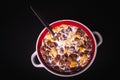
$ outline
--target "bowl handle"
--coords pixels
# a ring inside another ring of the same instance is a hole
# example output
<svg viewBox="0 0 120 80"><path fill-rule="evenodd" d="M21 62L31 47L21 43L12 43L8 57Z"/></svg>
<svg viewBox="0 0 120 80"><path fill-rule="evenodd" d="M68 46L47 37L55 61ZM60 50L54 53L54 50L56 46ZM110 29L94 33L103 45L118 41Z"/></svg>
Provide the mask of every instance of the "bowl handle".
<svg viewBox="0 0 120 80"><path fill-rule="evenodd" d="M98 47L102 44L103 40L103 39L100 33L96 31L93 31L93 34L97 36L99 40L98 39L97 46Z"/></svg>
<svg viewBox="0 0 120 80"><path fill-rule="evenodd" d="M37 51L35 51L31 56L31 61L34 67L41 67L39 68L44 67L42 63L37 63L36 64L35 59L37 56Z"/></svg>

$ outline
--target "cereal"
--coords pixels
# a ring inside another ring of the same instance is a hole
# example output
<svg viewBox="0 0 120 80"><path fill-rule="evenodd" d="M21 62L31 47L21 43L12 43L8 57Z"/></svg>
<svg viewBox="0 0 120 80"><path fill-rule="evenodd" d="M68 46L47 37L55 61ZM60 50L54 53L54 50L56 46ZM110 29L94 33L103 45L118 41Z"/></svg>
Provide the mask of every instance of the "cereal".
<svg viewBox="0 0 120 80"><path fill-rule="evenodd" d="M82 68L84 67L89 63L91 56L92 48L92 44L91 40L87 34L81 29L75 26L64 24L58 26L54 28L53 27L53 31L54 31L56 35L54 38L51 33L48 32L44 38L42 42L42 47L41 45L40 51L42 54L43 58L45 62L45 63L49 63L48 67L49 65L51 68L60 72L70 72L72 73L75 69L76 68L78 69L76 70L81 70L81 66Z"/></svg>
<svg viewBox="0 0 120 80"><path fill-rule="evenodd" d="M78 64L76 61L75 62L71 62L70 67L71 68L76 67Z"/></svg>
<svg viewBox="0 0 120 80"><path fill-rule="evenodd" d="M86 65L88 62L88 58L86 54L84 54L81 58L80 63L81 67L87 66Z"/></svg>

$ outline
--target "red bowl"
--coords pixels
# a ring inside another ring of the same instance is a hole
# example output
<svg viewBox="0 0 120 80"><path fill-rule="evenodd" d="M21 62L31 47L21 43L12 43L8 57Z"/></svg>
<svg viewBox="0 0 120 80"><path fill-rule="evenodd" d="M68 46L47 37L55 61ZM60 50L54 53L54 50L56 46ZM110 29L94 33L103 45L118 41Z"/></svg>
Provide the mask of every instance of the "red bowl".
<svg viewBox="0 0 120 80"><path fill-rule="evenodd" d="M92 57L90 61L87 66L80 71L77 72L72 74L68 72L65 73L61 73L54 70L52 68L47 65L46 64L43 58L41 52L40 54L40 50L39 50L42 44L42 41L48 32L48 29L46 28L44 28L42 32L40 34L37 40L36 47L36 51L32 54L31 58L32 64L36 67L42 67L44 68L51 73L57 75L57 76L68 77L75 76L80 74L87 70L91 65L93 62L96 56L97 48L100 44L101 46L101 44L103 40L100 34L101 33L95 32L97 31L92 32L88 27L81 23L77 21L73 20L60 20L56 21L50 24L50 27L53 28L54 28L62 24L72 25L81 29L91 38L92 42ZM41 64L37 64L35 61L35 57L36 55L38 59L40 63ZM95 36L94 35L98 36L99 41L96 42Z"/></svg>

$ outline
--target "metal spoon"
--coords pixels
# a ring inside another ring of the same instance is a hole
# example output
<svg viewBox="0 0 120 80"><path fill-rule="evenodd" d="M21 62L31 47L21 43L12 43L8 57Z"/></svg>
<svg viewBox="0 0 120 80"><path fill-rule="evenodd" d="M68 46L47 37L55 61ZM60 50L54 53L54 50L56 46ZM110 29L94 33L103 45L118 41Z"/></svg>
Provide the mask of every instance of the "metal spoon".
<svg viewBox="0 0 120 80"><path fill-rule="evenodd" d="M38 15L37 11L36 13L35 11L32 7L31 5L30 8L32 11L36 16L42 24L46 27L47 27L47 29L52 33L53 37L55 33L54 33L48 23L44 20L42 16Z"/></svg>

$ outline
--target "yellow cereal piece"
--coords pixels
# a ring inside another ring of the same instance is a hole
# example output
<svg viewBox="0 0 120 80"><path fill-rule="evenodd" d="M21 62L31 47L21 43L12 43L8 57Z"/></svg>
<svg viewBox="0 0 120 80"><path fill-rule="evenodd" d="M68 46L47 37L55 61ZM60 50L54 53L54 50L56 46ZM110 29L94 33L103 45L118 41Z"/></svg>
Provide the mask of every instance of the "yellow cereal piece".
<svg viewBox="0 0 120 80"><path fill-rule="evenodd" d="M83 40L87 41L87 36L82 37L85 38Z"/></svg>
<svg viewBox="0 0 120 80"><path fill-rule="evenodd" d="M59 31L55 28L51 30L53 30L53 32L57 33Z"/></svg>
<svg viewBox="0 0 120 80"><path fill-rule="evenodd" d="M61 44L65 46L66 45L66 41L60 41Z"/></svg>
<svg viewBox="0 0 120 80"><path fill-rule="evenodd" d="M51 41L54 42L55 40L56 39L52 38Z"/></svg>
<svg viewBox="0 0 120 80"><path fill-rule="evenodd" d="M83 55L80 60L80 64L83 68L86 64L87 66L88 60L88 58L86 54L83 54Z"/></svg>
<svg viewBox="0 0 120 80"><path fill-rule="evenodd" d="M45 43L47 46L48 41L51 41L47 39L45 39Z"/></svg>
<svg viewBox="0 0 120 80"><path fill-rule="evenodd" d="M82 47L79 47L80 52L84 52L86 49Z"/></svg>
<svg viewBox="0 0 120 80"><path fill-rule="evenodd" d="M70 37L75 37L75 33L71 32L69 32Z"/></svg>
<svg viewBox="0 0 120 80"><path fill-rule="evenodd" d="M81 36L77 34L74 36L80 39L81 37Z"/></svg>
<svg viewBox="0 0 120 80"><path fill-rule="evenodd" d="M46 35L46 39L47 39L51 40L53 37L51 33L49 33Z"/></svg>
<svg viewBox="0 0 120 80"><path fill-rule="evenodd" d="M70 67L72 68L77 66L79 64L75 61L73 62L71 62Z"/></svg>
<svg viewBox="0 0 120 80"><path fill-rule="evenodd" d="M66 24L62 24L61 27L68 28L68 25Z"/></svg>
<svg viewBox="0 0 120 80"><path fill-rule="evenodd" d="M74 44L78 44L78 41L74 41Z"/></svg>
<svg viewBox="0 0 120 80"><path fill-rule="evenodd" d="M52 29L54 33L55 32L56 33L62 30L64 28L60 27L57 27Z"/></svg>
<svg viewBox="0 0 120 80"><path fill-rule="evenodd" d="M64 53L68 53L68 49L66 49L65 48Z"/></svg>
<svg viewBox="0 0 120 80"><path fill-rule="evenodd" d="M65 41L69 41L70 42L73 38L74 37L70 37Z"/></svg>
<svg viewBox="0 0 120 80"><path fill-rule="evenodd" d="M68 57L71 53L69 52L67 52Z"/></svg>
<svg viewBox="0 0 120 80"><path fill-rule="evenodd" d="M80 50L79 49L79 47L76 47L76 51Z"/></svg>
<svg viewBox="0 0 120 80"><path fill-rule="evenodd" d="M51 48L50 55L54 56L55 57L56 57L58 53L56 49L57 48Z"/></svg>

